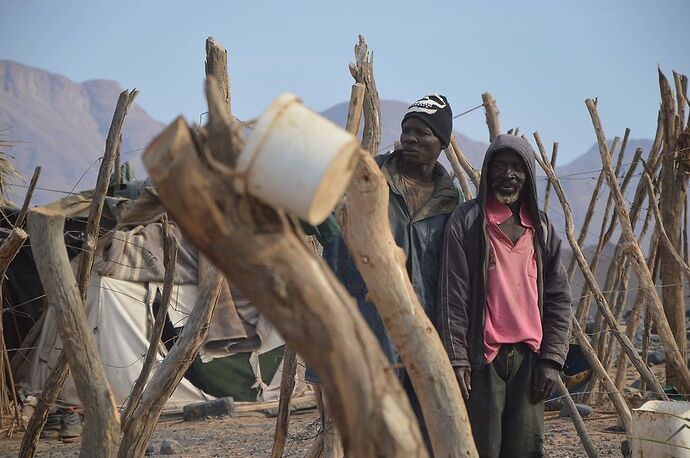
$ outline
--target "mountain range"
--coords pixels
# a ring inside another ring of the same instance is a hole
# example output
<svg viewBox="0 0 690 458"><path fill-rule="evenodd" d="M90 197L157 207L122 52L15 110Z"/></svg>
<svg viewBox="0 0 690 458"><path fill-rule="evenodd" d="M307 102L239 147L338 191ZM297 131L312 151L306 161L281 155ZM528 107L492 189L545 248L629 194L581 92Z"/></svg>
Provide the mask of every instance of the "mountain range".
<svg viewBox="0 0 690 458"><path fill-rule="evenodd" d="M7 153L13 156L15 165L28 182L36 165L43 167L34 203L41 204L56 200L75 190L91 189L94 183L116 101L122 89L117 82L109 80L94 80L78 83L60 75L6 60L0 60L0 140L16 144ZM577 227L584 217L600 165L598 147L594 146L574 161L556 167L574 214ZM165 125L147 114L139 105L135 104L130 110L124 124L122 150L123 160L134 160L139 177L145 176L139 158L145 147ZM390 149L400 133L400 121L410 103L383 99L381 103L382 129L381 150ZM456 131L458 141L471 163L480 168L487 143L471 139ZM341 125L345 125L348 103L342 102L322 112L324 116ZM651 144L650 139L629 140L624 162L629 163L636 147L642 147L647 152ZM558 230L562 231L564 227L562 211L554 194L551 201L551 216ZM15 184L10 197L20 204L26 191L26 182ZM590 233L597 233L601 219L599 210L590 228ZM538 180L541 198L546 181L542 174ZM450 168L443 154L440 161ZM635 180L629 190L630 195L634 189ZM599 203L600 209L606 199L602 198ZM594 243L597 237L590 237L590 243Z"/></svg>

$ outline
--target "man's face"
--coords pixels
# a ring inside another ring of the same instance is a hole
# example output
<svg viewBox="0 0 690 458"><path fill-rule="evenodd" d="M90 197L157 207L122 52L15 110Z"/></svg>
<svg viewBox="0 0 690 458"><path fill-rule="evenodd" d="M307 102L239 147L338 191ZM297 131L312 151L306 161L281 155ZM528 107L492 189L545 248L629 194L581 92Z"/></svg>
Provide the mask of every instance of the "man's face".
<svg viewBox="0 0 690 458"><path fill-rule="evenodd" d="M417 118L412 117L407 119L402 125L402 130L400 138L403 159L410 164L423 165L433 165L437 160L442 148L440 141L434 134L430 128Z"/></svg>
<svg viewBox="0 0 690 458"><path fill-rule="evenodd" d="M488 166L489 186L498 201L505 204L510 204L516 202L520 197L522 190L527 178L527 171L526 166L520 156L515 152L508 150L501 150L495 153Z"/></svg>

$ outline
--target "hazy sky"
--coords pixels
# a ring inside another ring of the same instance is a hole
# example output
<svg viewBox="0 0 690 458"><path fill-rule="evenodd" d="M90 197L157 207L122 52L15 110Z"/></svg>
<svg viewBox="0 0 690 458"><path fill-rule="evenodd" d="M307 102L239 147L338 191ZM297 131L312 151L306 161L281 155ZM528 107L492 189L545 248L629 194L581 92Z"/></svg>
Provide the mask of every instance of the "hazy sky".
<svg viewBox="0 0 690 458"><path fill-rule="evenodd" d="M204 72L204 41L212 35L228 49L234 114L243 120L257 116L277 93L293 91L315 110L322 110L348 99L352 80L347 69L358 34L363 34L375 56L375 72L380 98L412 101L429 92L437 91L447 95L456 114L481 103L480 93L490 90L499 104L504 130L518 125L523 132L539 131L546 142L560 140L563 163L582 153L596 141L584 102L586 97L597 97L607 136L621 135L630 126L634 138L653 136L658 106L657 63L670 77L672 68L690 74L688 27L690 4L687 0L665 1L416 1L219 1L58 1L4 0L0 5L0 59L9 59L64 75L79 82L91 79L112 79L141 91L137 102L155 118L167 122L180 113L195 121L205 109L202 87ZM455 128L476 140L486 140L487 132L481 110L455 120Z"/></svg>

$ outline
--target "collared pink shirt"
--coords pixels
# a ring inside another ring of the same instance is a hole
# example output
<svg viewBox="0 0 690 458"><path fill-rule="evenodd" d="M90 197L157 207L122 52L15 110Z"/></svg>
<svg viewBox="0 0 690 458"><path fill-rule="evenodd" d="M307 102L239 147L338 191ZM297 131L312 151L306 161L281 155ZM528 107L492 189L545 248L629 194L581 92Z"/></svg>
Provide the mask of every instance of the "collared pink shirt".
<svg viewBox="0 0 690 458"><path fill-rule="evenodd" d="M487 297L484 332L484 356L487 364L494 360L502 344L526 343L533 352L539 351L543 335L538 301L537 272L534 244L534 228L533 221L523 205L519 215L521 224L528 229L514 245L499 226L513 214L507 205L498 202L491 193L487 199L486 218L490 248L489 255Z"/></svg>

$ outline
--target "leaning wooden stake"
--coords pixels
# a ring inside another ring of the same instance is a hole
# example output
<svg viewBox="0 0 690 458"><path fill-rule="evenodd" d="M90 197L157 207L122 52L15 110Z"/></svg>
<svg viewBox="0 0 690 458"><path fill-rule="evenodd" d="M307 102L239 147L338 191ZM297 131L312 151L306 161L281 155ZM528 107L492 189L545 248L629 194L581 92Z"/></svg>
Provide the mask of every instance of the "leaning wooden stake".
<svg viewBox="0 0 690 458"><path fill-rule="evenodd" d="M244 292L255 306L274 324L289 346L305 358L322 377L322 385L331 407L348 456L367 457L379 456L402 457L427 456L410 404L375 338L361 316L354 301L323 262L310 252L288 218L282 213L234 191L233 179L204 161L184 119L179 118L155 139L145 152L143 159L163 203L190 241L230 278L238 284L251 285ZM208 154L219 157L215 147L228 149L233 157L243 146L242 132L224 112L221 102L214 92L215 84L210 81L206 84L209 107L208 141L198 147L211 149Z"/></svg>
<svg viewBox="0 0 690 458"><path fill-rule="evenodd" d="M548 210L550 202L551 186L551 182L548 180L545 191L543 212L548 213ZM556 163L557 159L559 144L558 142L554 142L552 152L550 163L552 168L555 170Z"/></svg>
<svg viewBox="0 0 690 458"><path fill-rule="evenodd" d="M472 195L473 195L468 182L458 159L458 157L451 143L444 151L445 154L451 165L453 171L459 183L465 199L467 200L472 199Z"/></svg>
<svg viewBox="0 0 690 458"><path fill-rule="evenodd" d="M485 111L486 122L489 132L489 142L492 142L501 132L499 117L499 111L496 105L496 102L491 93L487 92L482 94L482 99Z"/></svg>
<svg viewBox="0 0 690 458"><path fill-rule="evenodd" d="M22 227L24 223L24 220L28 211L36 185L42 169L40 166L37 166L34 171L22 206L20 211L14 224L17 227Z"/></svg>
<svg viewBox="0 0 690 458"><path fill-rule="evenodd" d="M635 271L639 279L641 287L647 292L649 305L663 344L666 350L669 365L673 368L678 380L682 392L686 393L690 392L690 374L684 356L679 349L664 312L664 308L658 295L644 256L636 240L630 221L627 205L623 196L620 191L613 169L608 158L606 140L596 107L592 99L586 99L586 104L591 117L599 146L601 156L609 187L613 193L616 205L616 211L623 234L630 248L630 254Z"/></svg>
<svg viewBox="0 0 690 458"><path fill-rule="evenodd" d="M569 392L562 379L559 376L556 381L557 389L564 401L577 432L586 453L589 458L595 458L599 456L587 431L583 420Z"/></svg>
<svg viewBox="0 0 690 458"><path fill-rule="evenodd" d="M276 426L271 454L271 458L282 458L288 431L290 411L290 403L295 384L295 378L297 366L296 354L291 348L286 346L283 357L282 373L281 377L278 413L276 420Z"/></svg>
<svg viewBox="0 0 690 458"><path fill-rule="evenodd" d="M78 271L77 279L81 300L85 302L88 286L89 277L93 263L100 225L100 221L106 194L115 159L115 155L125 117L129 108L138 94L136 90L131 91L125 90L119 96L116 107L106 141L105 152L101 163L89 213ZM35 452L35 447L48 415L48 411L59 395L69 372L66 358L63 351L45 383L23 439L19 457L24 458L32 457Z"/></svg>
<svg viewBox="0 0 690 458"><path fill-rule="evenodd" d="M72 271L64 242L64 216L46 208L40 208L31 211L28 216L28 226L31 239L31 245L39 275L57 322L57 329L64 346L63 353L66 357L73 376L77 392L84 409L84 427L79 456L86 457L98 456L105 457L115 456L116 444L119 433L119 417L104 370L101 364L95 338L88 320L85 308Z"/></svg>
<svg viewBox="0 0 690 458"><path fill-rule="evenodd" d="M130 421L125 425L123 436L117 456L121 458L138 458L144 455L146 448L155 428L162 410L194 359L207 333L224 279L222 274L212 265L200 288L194 307L173 347L163 360L160 366L151 379L143 393L139 404L132 414Z"/></svg>
<svg viewBox="0 0 690 458"><path fill-rule="evenodd" d="M661 397L667 399L660 384L648 367L644 364L631 341L618 329L617 322L611 311L607 302L590 268L574 235L574 226L572 212L570 205L560 183L548 161L545 151L540 150L540 154L535 155L536 160L544 170L552 184L559 199L564 212L566 227L566 235L578 264L594 295L595 300L606 322L623 349L631 360L640 374ZM540 136L535 132L535 137Z"/></svg>
<svg viewBox="0 0 690 458"><path fill-rule="evenodd" d="M603 366L597 357L594 349L591 345L587 337L584 333L578 321L571 315L571 323L573 327L573 333L585 356L590 365L601 381L610 398L618 414L622 424L627 434L631 433L631 413L622 395L616 388Z"/></svg>
<svg viewBox="0 0 690 458"><path fill-rule="evenodd" d="M455 136L451 136L451 140L450 143L457 156L457 158L460 164L465 171L467 175L473 183L475 187L475 190L479 190L480 177L480 173L469 161L463 151L459 145Z"/></svg>
<svg viewBox="0 0 690 458"><path fill-rule="evenodd" d="M132 415L138 405L156 359L160 346L170 301L173 291L178 248L178 243L175 237L170 231L167 215L162 221L162 232L164 263L165 271L161 299L152 329L147 352L139 375L129 396L128 402L121 417L122 428L123 432L131 420Z"/></svg>

